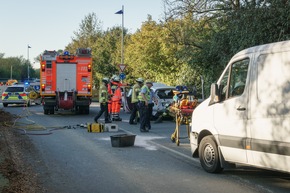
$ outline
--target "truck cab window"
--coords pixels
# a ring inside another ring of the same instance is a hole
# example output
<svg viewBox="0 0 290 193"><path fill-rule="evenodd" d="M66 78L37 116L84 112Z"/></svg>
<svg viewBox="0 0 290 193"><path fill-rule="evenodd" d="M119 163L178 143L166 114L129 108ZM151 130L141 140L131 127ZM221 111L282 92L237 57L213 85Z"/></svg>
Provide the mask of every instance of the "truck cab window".
<svg viewBox="0 0 290 193"><path fill-rule="evenodd" d="M46 68L52 68L52 61L46 61Z"/></svg>

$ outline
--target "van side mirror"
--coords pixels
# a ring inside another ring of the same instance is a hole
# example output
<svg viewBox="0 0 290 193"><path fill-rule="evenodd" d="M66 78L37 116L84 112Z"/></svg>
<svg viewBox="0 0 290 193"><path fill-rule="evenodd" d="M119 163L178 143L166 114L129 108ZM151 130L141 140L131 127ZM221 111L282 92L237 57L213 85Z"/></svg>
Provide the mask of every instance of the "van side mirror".
<svg viewBox="0 0 290 193"><path fill-rule="evenodd" d="M211 84L211 90L210 101L209 105L210 105L220 102L220 94L218 86L216 83L212 83L214 84Z"/></svg>

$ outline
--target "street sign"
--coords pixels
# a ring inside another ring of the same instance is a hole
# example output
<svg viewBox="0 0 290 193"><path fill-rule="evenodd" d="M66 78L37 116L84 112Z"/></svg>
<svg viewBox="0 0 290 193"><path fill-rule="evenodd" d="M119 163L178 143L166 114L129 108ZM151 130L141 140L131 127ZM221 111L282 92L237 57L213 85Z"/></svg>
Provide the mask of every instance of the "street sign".
<svg viewBox="0 0 290 193"><path fill-rule="evenodd" d="M125 73L122 72L122 74L121 72L119 76L121 80L124 80L126 77Z"/></svg>
<svg viewBox="0 0 290 193"><path fill-rule="evenodd" d="M119 64L119 67L122 73L125 69L126 67L126 65L125 64Z"/></svg>

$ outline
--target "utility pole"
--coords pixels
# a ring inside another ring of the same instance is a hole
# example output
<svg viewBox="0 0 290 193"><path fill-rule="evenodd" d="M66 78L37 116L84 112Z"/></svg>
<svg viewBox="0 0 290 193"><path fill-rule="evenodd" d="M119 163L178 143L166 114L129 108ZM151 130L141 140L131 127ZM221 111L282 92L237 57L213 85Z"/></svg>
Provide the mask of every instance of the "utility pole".
<svg viewBox="0 0 290 193"><path fill-rule="evenodd" d="M29 72L29 62L30 64L29 59L29 49L31 48L28 43L27 50L27 58L28 62L27 67L28 81L29 83L29 77L30 79Z"/></svg>

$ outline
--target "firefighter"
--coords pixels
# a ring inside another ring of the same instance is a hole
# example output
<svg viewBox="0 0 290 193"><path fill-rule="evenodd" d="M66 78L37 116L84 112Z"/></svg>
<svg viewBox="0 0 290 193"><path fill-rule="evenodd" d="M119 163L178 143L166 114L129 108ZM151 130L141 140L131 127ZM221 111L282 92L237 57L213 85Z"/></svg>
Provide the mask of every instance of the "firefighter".
<svg viewBox="0 0 290 193"><path fill-rule="evenodd" d="M148 105L150 98L150 89L153 85L153 82L150 80L146 80L145 85L143 85L140 92L138 96L139 103L138 104L140 116L140 131L143 132L148 132L151 128L149 116L148 111Z"/></svg>
<svg viewBox="0 0 290 193"><path fill-rule="evenodd" d="M115 77L116 79L117 75L113 75L107 85L108 85L108 91L110 98L109 96L108 105L108 109L109 117L112 113L112 99L113 93L116 87L113 85L113 81Z"/></svg>
<svg viewBox="0 0 290 193"><path fill-rule="evenodd" d="M101 108L99 112L95 118L94 119L97 124L98 122L98 120L102 115L104 112L105 122L106 123L111 123L110 118L109 120L108 105L108 100L110 97L110 96L108 92L108 88L109 78L106 78L106 77L102 79L102 83L99 89L99 98L100 108Z"/></svg>
<svg viewBox="0 0 290 193"><path fill-rule="evenodd" d="M117 76L113 78L112 85L111 90L112 88L112 103L111 108L112 120L116 121L120 121L122 120L119 115L121 107L122 99L122 94L121 87L120 78Z"/></svg>
<svg viewBox="0 0 290 193"><path fill-rule="evenodd" d="M136 79L136 81L137 82L133 87L132 89L131 102L133 104L133 108L131 114L129 122L129 124L136 124L138 123L133 121L135 120L138 110L138 98L137 98L141 89L141 86L142 88L144 82L143 78L140 78Z"/></svg>

